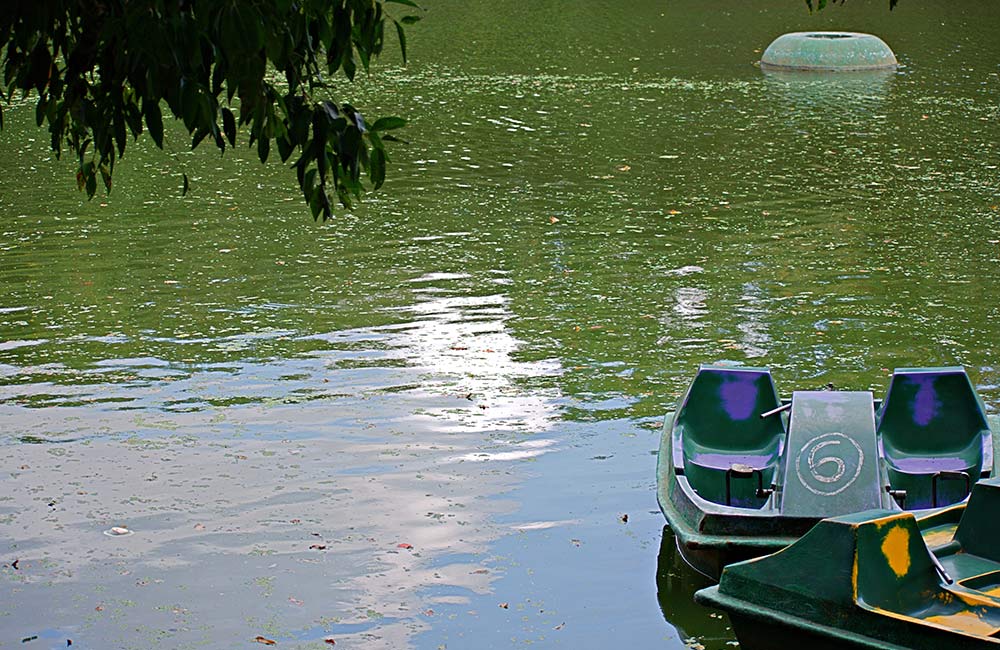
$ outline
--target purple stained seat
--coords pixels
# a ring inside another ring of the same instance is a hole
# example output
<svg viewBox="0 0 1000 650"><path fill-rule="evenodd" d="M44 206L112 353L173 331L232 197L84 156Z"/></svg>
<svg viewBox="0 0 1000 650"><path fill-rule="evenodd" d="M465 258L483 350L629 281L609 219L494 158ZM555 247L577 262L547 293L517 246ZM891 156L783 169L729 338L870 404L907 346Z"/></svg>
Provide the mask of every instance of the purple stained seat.
<svg viewBox="0 0 1000 650"><path fill-rule="evenodd" d="M931 474L942 471L966 471L970 468L968 461L960 457L903 457L889 460L895 469L904 472L918 474Z"/></svg>
<svg viewBox="0 0 1000 650"><path fill-rule="evenodd" d="M769 485L777 468L784 437L784 425L780 415L764 418L759 417L781 404L769 372L766 368L702 366L688 390L674 419L672 434L675 472L685 476L689 485L702 498L718 503L740 507L759 508L768 500L756 494L758 484ZM756 478L743 477L748 468L755 470Z"/></svg>
<svg viewBox="0 0 1000 650"><path fill-rule="evenodd" d="M879 417L877 431L887 468L891 488L906 492L905 508L914 509L942 506L959 501L968 495L968 484L990 474L992 467L992 436L982 403L963 367L943 367L939 368L901 368L894 371ZM967 475L968 481L957 480L956 472Z"/></svg>
<svg viewBox="0 0 1000 650"><path fill-rule="evenodd" d="M739 454L697 453L688 457L688 461L707 468L726 471L736 464L744 464L756 469L764 469L774 464L775 454Z"/></svg>

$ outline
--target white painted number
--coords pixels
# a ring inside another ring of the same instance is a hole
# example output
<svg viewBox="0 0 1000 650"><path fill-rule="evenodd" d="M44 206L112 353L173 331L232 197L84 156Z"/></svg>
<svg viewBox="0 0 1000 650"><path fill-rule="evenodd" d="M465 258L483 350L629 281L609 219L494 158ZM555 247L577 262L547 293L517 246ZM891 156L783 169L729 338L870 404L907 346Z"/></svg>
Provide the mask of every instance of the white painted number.
<svg viewBox="0 0 1000 650"><path fill-rule="evenodd" d="M864 455L862 449L854 440L839 432L832 432L819 435L811 439L802 447L796 463L796 473L801 484L809 491L820 496L831 496L841 493L853 484L860 474L864 461Z"/></svg>

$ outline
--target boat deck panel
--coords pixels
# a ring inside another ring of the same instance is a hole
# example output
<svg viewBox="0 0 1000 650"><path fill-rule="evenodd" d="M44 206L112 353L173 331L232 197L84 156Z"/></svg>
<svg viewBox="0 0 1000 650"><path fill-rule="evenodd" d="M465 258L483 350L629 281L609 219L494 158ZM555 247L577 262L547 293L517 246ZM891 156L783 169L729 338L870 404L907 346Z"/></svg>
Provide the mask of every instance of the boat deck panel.
<svg viewBox="0 0 1000 650"><path fill-rule="evenodd" d="M957 528L957 522L950 522L922 529L921 533L929 550L934 552L952 543L954 539L955 532Z"/></svg>
<svg viewBox="0 0 1000 650"><path fill-rule="evenodd" d="M783 481L781 510L783 515L827 517L882 507L882 494L879 470L872 393L864 391L798 391L793 394L788 436L786 468Z"/></svg>

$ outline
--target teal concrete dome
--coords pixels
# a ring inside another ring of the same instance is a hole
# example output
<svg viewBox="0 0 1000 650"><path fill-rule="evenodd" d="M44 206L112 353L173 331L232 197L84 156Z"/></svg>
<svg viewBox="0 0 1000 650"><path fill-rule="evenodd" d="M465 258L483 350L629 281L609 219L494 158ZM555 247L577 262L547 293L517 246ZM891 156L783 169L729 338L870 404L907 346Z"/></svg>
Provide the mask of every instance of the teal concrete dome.
<svg viewBox="0 0 1000 650"><path fill-rule="evenodd" d="M889 69L897 66L896 57L887 44L875 35L852 32L821 31L817 32L799 32L784 34L773 41L764 52L761 59L762 68L793 70L832 71L855 71Z"/></svg>

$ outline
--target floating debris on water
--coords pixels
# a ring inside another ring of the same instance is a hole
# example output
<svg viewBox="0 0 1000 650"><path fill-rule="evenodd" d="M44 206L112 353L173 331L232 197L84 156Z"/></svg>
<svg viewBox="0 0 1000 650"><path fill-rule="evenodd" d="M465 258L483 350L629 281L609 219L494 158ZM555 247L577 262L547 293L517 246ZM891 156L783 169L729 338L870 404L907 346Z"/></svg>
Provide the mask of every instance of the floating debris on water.
<svg viewBox="0 0 1000 650"><path fill-rule="evenodd" d="M109 537L128 536L134 534L134 532L126 527L116 526L102 532Z"/></svg>

